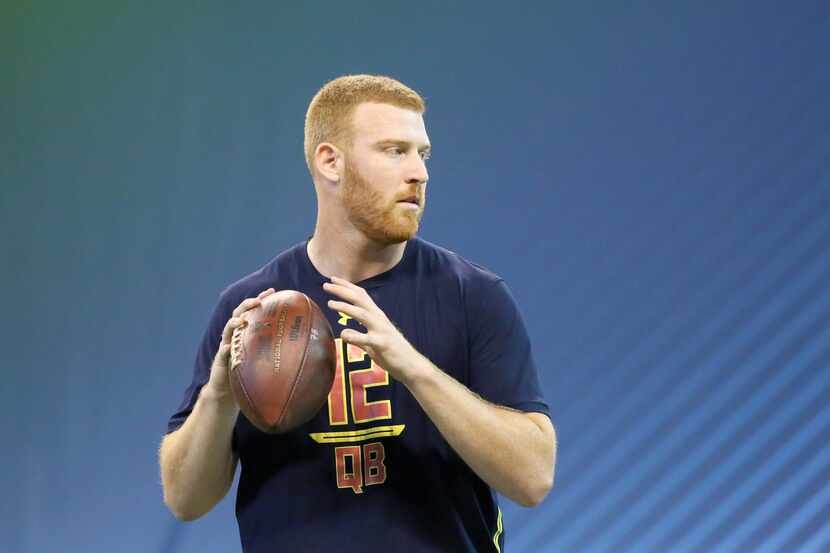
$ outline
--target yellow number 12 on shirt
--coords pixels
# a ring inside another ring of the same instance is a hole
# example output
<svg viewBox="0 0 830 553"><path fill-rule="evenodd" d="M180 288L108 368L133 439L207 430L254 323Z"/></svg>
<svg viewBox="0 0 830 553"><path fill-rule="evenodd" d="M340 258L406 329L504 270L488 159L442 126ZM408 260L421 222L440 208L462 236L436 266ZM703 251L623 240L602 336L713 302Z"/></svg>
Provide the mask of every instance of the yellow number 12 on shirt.
<svg viewBox="0 0 830 553"><path fill-rule="evenodd" d="M333 385L328 397L329 421L332 426L349 424L347 408L345 369L348 369L349 390L351 397L351 413L353 422L357 424L392 418L391 405L389 400L367 402L367 388L389 385L389 373L374 362L365 351L357 346L343 342L341 338L336 338L337 361Z"/></svg>

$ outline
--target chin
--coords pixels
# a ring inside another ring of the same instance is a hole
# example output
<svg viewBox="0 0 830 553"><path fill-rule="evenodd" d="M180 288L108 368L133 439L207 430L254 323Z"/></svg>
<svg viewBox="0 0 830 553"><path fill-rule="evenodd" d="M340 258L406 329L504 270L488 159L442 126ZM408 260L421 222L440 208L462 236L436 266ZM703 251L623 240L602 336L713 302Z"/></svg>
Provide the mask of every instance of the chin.
<svg viewBox="0 0 830 553"><path fill-rule="evenodd" d="M372 228L362 229L368 237L377 242L390 245L407 241L414 237L418 231L419 225L420 217L415 218L407 216L401 219L389 221L385 224L376 226Z"/></svg>
<svg viewBox="0 0 830 553"><path fill-rule="evenodd" d="M402 209L395 204L385 209L377 207L370 199L359 196L350 201L349 218L352 224L368 238L377 243L387 245L398 244L409 240L416 235L423 212L423 206L420 210Z"/></svg>
<svg viewBox="0 0 830 553"><path fill-rule="evenodd" d="M393 228L386 228L380 231L375 239L380 242L387 244L395 244L407 241L414 237L416 234L418 229L418 225L417 223L413 225L403 225Z"/></svg>

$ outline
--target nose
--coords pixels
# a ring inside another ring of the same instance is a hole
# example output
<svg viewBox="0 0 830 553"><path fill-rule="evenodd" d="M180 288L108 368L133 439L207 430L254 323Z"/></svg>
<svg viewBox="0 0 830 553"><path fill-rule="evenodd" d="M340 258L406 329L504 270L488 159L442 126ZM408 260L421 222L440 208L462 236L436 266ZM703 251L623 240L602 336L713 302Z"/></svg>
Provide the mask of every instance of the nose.
<svg viewBox="0 0 830 553"><path fill-rule="evenodd" d="M414 161L409 164L407 168L407 183L412 184L422 184L426 183L429 177L425 162L417 152L414 156Z"/></svg>

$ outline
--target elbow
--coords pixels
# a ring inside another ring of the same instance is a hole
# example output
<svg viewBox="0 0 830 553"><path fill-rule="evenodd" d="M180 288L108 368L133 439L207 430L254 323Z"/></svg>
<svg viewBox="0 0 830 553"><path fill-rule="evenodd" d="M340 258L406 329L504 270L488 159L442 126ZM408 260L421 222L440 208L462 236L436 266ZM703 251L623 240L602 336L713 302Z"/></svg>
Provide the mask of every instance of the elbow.
<svg viewBox="0 0 830 553"><path fill-rule="evenodd" d="M197 519L205 514L210 509L199 509L199 505L194 500L194 498L185 493L181 488L176 486L171 474L167 473L163 466L162 471L162 485L163 501L168 510L179 520L185 522L189 522Z"/></svg>
<svg viewBox="0 0 830 553"><path fill-rule="evenodd" d="M542 503L553 487L553 475L551 471L548 478L540 478L535 480L532 486L528 486L528 488L517 501L522 507L529 508L535 507Z"/></svg>
<svg viewBox="0 0 830 553"><path fill-rule="evenodd" d="M183 522L188 522L198 519L211 509L201 509L193 496L187 493L187 489L183 487L178 474L177 465L172 456L170 443L172 435L167 435L163 441L159 453L159 460L162 492L164 504L174 517Z"/></svg>
<svg viewBox="0 0 830 553"><path fill-rule="evenodd" d="M200 514L183 511L176 512L171 510L176 518L180 521L185 522L190 522L199 518L203 515Z"/></svg>
<svg viewBox="0 0 830 553"><path fill-rule="evenodd" d="M190 522L195 520L204 515L206 511L200 511L195 509L172 497L165 488L164 499L164 503L174 517L183 522Z"/></svg>
<svg viewBox="0 0 830 553"><path fill-rule="evenodd" d="M527 472L533 476L526 480L521 493L517 500L521 506L529 508L535 507L542 503L553 487L558 446L556 432L549 418L543 415L532 413L528 415L541 432L543 437L539 444L539 455L534 459L532 467Z"/></svg>
<svg viewBox="0 0 830 553"><path fill-rule="evenodd" d="M555 468L557 452L557 446L555 433L551 443L551 448L544 463L544 468L539 471L526 485L521 496L518 501L521 506L529 508L535 507L542 503L553 488L555 477Z"/></svg>
<svg viewBox="0 0 830 553"><path fill-rule="evenodd" d="M173 515L179 520L185 522L193 521L203 516L212 510L227 493L230 487L230 483L223 486L221 490L194 490L192 485L188 488L180 482L175 482L169 478L162 481L164 504Z"/></svg>
<svg viewBox="0 0 830 553"><path fill-rule="evenodd" d="M221 491L216 490L212 492L204 490L194 490L192 484L189 489L180 482L176 482L171 478L163 478L162 484L163 490L163 501L168 510L179 520L185 522L193 521L203 516L212 510L227 493L230 487L230 483L224 486Z"/></svg>

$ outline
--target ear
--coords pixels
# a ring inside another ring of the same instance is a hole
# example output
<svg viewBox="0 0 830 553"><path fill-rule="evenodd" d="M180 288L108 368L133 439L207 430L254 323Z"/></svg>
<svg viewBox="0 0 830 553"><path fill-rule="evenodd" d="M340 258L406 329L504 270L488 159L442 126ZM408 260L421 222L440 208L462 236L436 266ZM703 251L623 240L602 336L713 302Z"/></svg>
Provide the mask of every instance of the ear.
<svg viewBox="0 0 830 553"><path fill-rule="evenodd" d="M323 142L316 147L314 154L314 161L315 167L318 173L330 181L335 182L339 182L343 171L343 154L333 143Z"/></svg>

